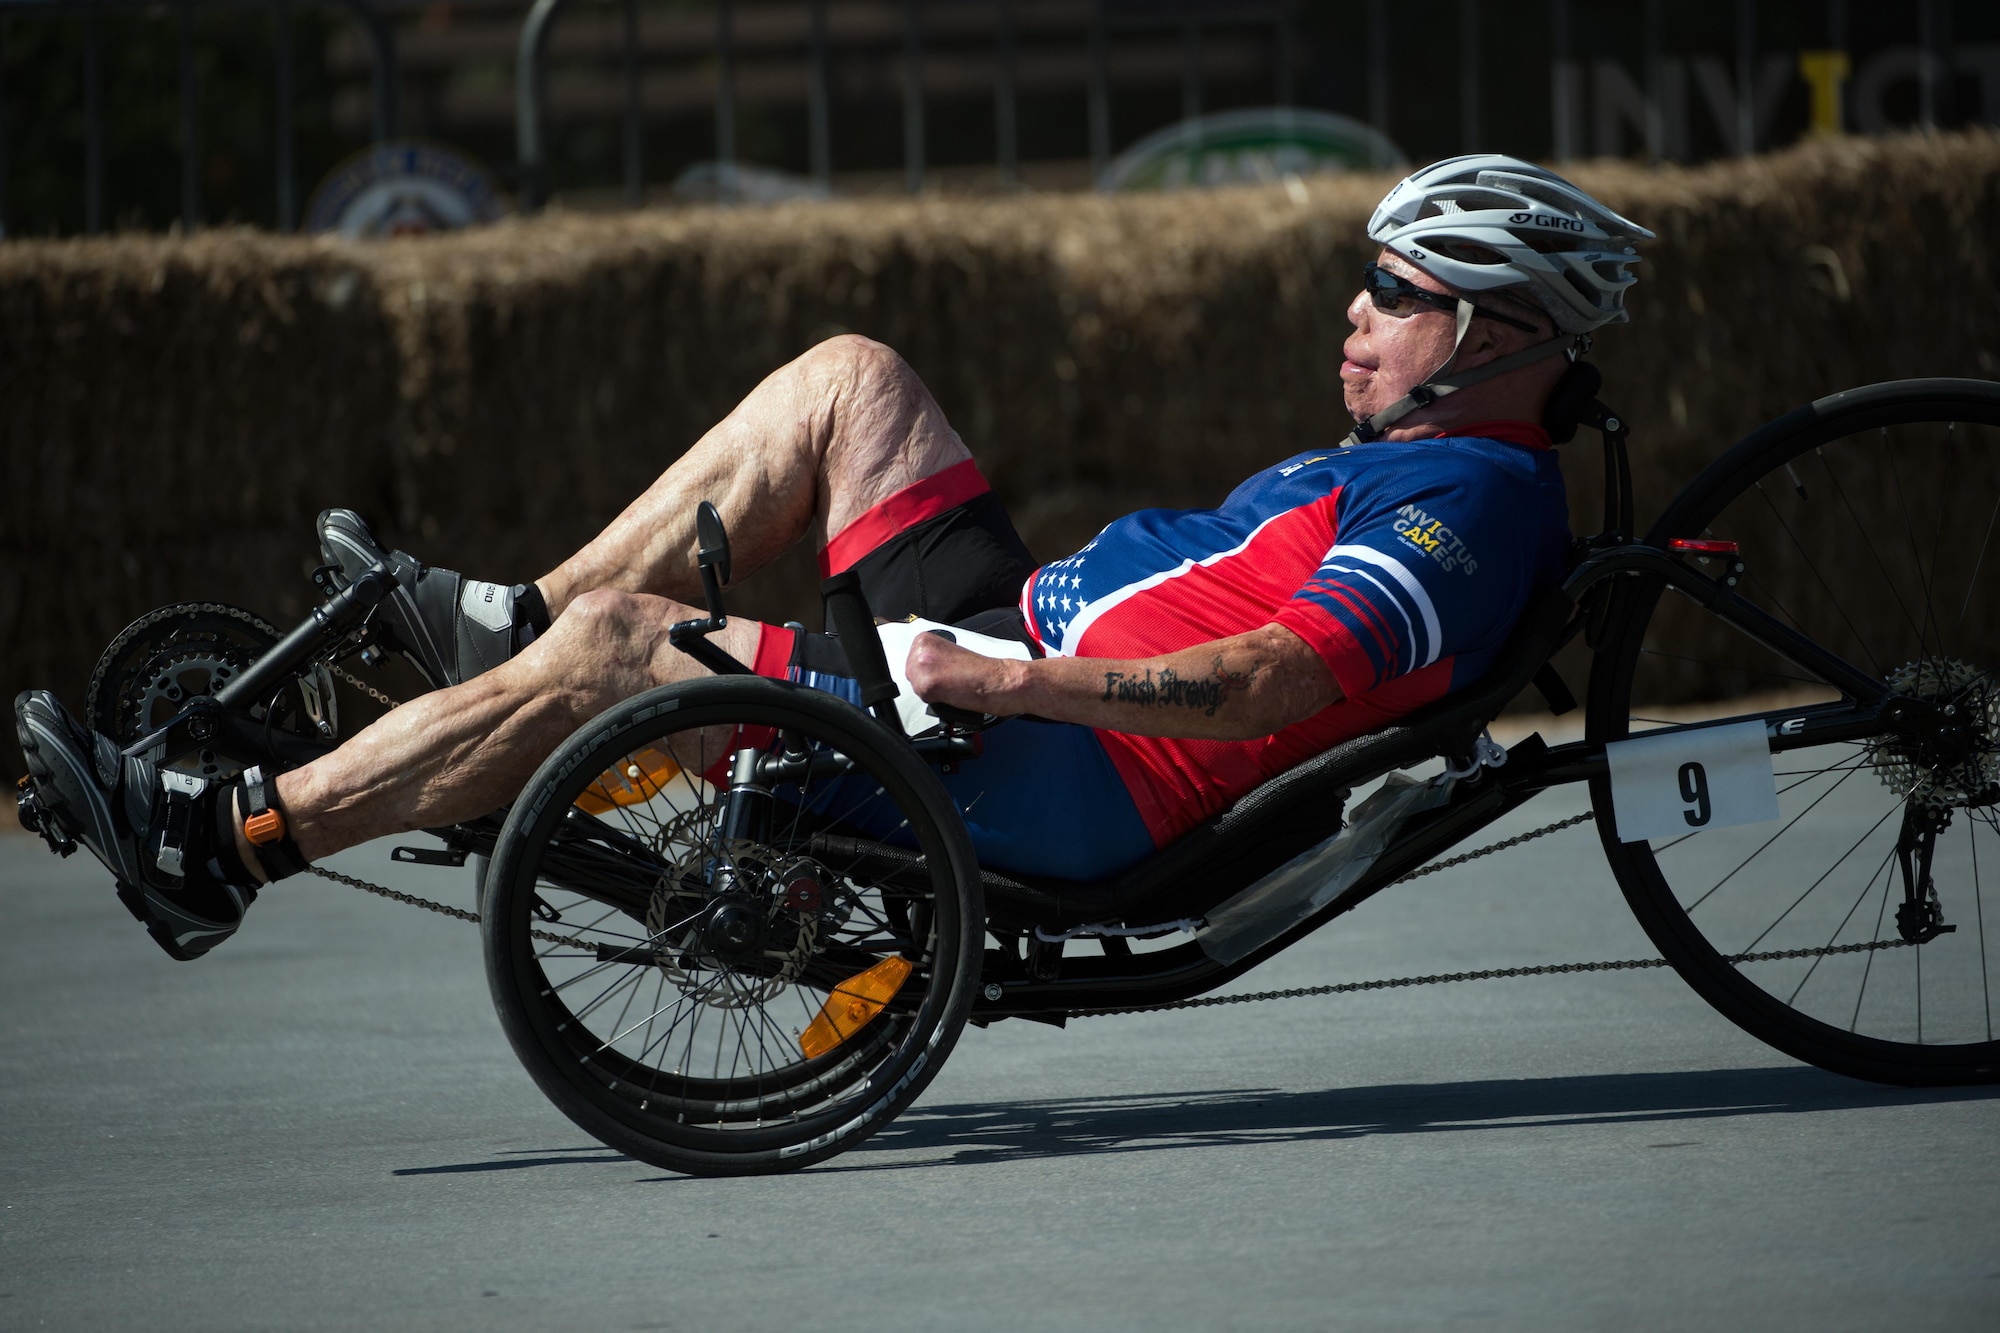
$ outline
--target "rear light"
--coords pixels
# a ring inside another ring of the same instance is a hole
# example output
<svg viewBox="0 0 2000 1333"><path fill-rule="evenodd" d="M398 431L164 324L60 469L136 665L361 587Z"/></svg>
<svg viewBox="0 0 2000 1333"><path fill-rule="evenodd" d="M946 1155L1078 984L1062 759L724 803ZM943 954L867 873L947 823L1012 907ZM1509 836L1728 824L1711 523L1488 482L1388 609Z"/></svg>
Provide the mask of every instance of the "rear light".
<svg viewBox="0 0 2000 1333"><path fill-rule="evenodd" d="M873 1019L899 991L913 971L913 963L899 955L893 955L836 986L816 1017L800 1036L801 1050L807 1058L814 1058L834 1049L857 1033Z"/></svg>
<svg viewBox="0 0 2000 1333"><path fill-rule="evenodd" d="M1676 553L1693 554L1699 556L1736 556L1740 554L1740 544L1733 540L1676 538L1669 541L1669 550Z"/></svg>

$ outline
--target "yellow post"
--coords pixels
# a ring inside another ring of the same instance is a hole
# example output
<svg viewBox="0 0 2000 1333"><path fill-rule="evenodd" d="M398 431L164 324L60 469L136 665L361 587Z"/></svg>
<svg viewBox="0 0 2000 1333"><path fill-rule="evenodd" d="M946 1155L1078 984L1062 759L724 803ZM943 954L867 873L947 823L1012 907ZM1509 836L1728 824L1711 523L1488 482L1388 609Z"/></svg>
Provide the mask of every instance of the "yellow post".
<svg viewBox="0 0 2000 1333"><path fill-rule="evenodd" d="M1851 62L1847 52L1840 50L1810 50L1801 52L1798 57L1799 73L1809 86L1811 99L1810 130L1815 135L1836 135L1843 132L1841 87L1851 74Z"/></svg>

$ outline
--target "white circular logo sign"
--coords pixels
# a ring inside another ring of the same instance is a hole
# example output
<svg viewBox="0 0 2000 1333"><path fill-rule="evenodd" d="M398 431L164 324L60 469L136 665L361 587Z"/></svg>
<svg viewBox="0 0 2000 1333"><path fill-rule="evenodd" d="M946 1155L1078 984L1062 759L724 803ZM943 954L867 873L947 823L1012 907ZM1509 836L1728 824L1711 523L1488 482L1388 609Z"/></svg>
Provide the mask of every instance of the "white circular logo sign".
<svg viewBox="0 0 2000 1333"><path fill-rule="evenodd" d="M1363 122L1329 112L1273 106L1224 112L1180 122L1142 138L1111 163L1097 182L1102 191L1128 191L1194 188L1278 182L1289 176L1334 171L1392 169L1408 165L1401 150L1383 134Z"/></svg>
<svg viewBox="0 0 2000 1333"><path fill-rule="evenodd" d="M302 230L360 238L375 238L449 231L494 221L504 212L492 180L482 168L452 150L437 145L407 142L387 142L357 153L332 171L312 195Z"/></svg>

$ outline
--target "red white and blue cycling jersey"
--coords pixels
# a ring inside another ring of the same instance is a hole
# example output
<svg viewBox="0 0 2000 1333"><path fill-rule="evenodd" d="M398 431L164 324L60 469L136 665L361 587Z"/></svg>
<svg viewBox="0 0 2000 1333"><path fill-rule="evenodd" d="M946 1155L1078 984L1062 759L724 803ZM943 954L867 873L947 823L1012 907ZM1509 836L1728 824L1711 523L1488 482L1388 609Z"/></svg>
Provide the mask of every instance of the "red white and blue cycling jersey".
<svg viewBox="0 0 2000 1333"><path fill-rule="evenodd" d="M1469 434L1306 453L1252 476L1214 510L1145 510L1114 521L1080 552L1036 570L1024 586L1020 607L1048 654L1130 660L1169 653L1276 623L1293 631L1325 659L1345 697L1315 716L1264 739L1231 742L1147 737L1099 729L1097 734L1156 844L1164 845L1268 779L1339 742L1372 730L1476 679L1487 669L1536 588L1560 579L1569 543L1566 499L1557 456L1539 427L1509 421L1468 427ZM1144 693L1173 685L1143 677L1122 687Z"/></svg>

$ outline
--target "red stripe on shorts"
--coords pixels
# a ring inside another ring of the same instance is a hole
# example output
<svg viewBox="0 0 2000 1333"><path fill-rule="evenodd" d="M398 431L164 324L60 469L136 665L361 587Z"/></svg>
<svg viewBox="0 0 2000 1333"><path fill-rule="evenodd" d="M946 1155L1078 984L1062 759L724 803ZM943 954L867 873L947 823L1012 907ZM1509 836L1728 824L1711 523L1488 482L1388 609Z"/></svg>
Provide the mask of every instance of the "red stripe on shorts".
<svg viewBox="0 0 2000 1333"><path fill-rule="evenodd" d="M796 636L791 629L759 622L760 635L752 665L755 675L782 680L787 679ZM775 737L775 730L767 726L739 726L730 747L724 750L701 776L715 787L724 788L729 784L732 753L736 747L765 748Z"/></svg>
<svg viewBox="0 0 2000 1333"><path fill-rule="evenodd" d="M903 488L864 512L831 538L819 556L823 578L850 568L896 535L987 492L991 488L971 458Z"/></svg>
<svg viewBox="0 0 2000 1333"><path fill-rule="evenodd" d="M783 680L789 678L789 670L795 643L795 632L785 627L760 622L760 636L752 664L754 675Z"/></svg>

